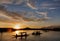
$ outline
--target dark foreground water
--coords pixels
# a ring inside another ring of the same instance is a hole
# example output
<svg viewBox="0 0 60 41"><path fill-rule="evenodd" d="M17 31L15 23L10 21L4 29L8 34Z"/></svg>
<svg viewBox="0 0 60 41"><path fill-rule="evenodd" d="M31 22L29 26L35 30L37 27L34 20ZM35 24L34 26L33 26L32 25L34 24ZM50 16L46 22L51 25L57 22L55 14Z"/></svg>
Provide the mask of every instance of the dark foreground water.
<svg viewBox="0 0 60 41"><path fill-rule="evenodd" d="M19 31L9 32L0 33L0 41L60 41L60 32L55 31L43 32L45 31L40 31L42 34L40 36L36 36L32 35L32 32L34 32L34 30L25 30L21 31L23 30ZM21 32L26 32L30 35L25 39L25 38L20 39L22 38L16 38L18 39L14 38L14 36L12 35L19 34Z"/></svg>

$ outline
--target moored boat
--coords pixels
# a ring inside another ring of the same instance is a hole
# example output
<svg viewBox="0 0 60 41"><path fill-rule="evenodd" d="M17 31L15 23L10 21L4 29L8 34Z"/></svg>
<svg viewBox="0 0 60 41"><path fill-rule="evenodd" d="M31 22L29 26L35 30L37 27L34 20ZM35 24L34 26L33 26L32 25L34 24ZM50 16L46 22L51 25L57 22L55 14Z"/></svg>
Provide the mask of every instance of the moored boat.
<svg viewBox="0 0 60 41"><path fill-rule="evenodd" d="M39 31L35 31L37 32L33 32L32 35L38 35L43 34Z"/></svg>

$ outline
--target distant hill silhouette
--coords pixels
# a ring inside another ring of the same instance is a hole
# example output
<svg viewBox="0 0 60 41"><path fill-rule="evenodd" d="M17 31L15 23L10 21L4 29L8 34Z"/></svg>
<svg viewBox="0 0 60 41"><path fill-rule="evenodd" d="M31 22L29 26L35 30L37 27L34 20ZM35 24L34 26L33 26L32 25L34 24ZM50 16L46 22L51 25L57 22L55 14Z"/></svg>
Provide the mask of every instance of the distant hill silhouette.
<svg viewBox="0 0 60 41"><path fill-rule="evenodd" d="M19 30L39 30L50 31L60 31L60 26L47 26L49 27L37 28L31 28L27 27L22 29L18 29L8 28L0 28L0 32L6 32L10 30L12 31Z"/></svg>

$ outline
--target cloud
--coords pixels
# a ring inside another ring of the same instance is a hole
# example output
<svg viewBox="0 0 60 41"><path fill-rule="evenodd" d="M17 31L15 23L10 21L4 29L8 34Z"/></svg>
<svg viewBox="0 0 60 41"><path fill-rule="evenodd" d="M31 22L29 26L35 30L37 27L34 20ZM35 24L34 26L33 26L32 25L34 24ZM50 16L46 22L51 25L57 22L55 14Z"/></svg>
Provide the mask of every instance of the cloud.
<svg viewBox="0 0 60 41"><path fill-rule="evenodd" d="M2 5L3 9L2 7L0 10L0 21L9 22L20 22L21 21L22 23L21 15L14 12L10 12L4 9L3 8L5 7L3 6Z"/></svg>
<svg viewBox="0 0 60 41"><path fill-rule="evenodd" d="M18 5L22 3L24 0L0 0L0 4L14 4Z"/></svg>
<svg viewBox="0 0 60 41"><path fill-rule="evenodd" d="M24 22L25 21L29 22L29 21L38 22L38 21L44 21L47 20L48 17L47 16L48 13L47 12L38 12L38 11L35 13L34 12L30 12L30 11L29 12L25 12L25 11L20 13L16 13L16 12L10 12L5 9L4 6L2 6L3 8L1 8L1 10L0 10L0 17L1 18L0 21L4 21L4 22ZM43 15L43 17L42 18L38 17L39 14L42 16ZM4 8L4 9L3 8ZM2 9L3 9L3 10ZM36 14L37 13L37 14ZM6 19L6 20L5 19Z"/></svg>
<svg viewBox="0 0 60 41"><path fill-rule="evenodd" d="M18 4L16 5L23 3L25 1L23 0L16 0L16 3L14 4Z"/></svg>
<svg viewBox="0 0 60 41"><path fill-rule="evenodd" d="M28 6L33 9L37 9L35 4L33 4L35 3L31 1L33 0L28 0L27 2L27 6Z"/></svg>
<svg viewBox="0 0 60 41"><path fill-rule="evenodd" d="M60 0L52 0L55 1L60 1Z"/></svg>
<svg viewBox="0 0 60 41"><path fill-rule="evenodd" d="M49 17L48 16L48 12L40 12L36 11L36 13L43 16L44 18L41 20L46 20L51 18Z"/></svg>
<svg viewBox="0 0 60 41"><path fill-rule="evenodd" d="M33 9L37 9L33 4L27 3L28 6Z"/></svg>
<svg viewBox="0 0 60 41"><path fill-rule="evenodd" d="M0 0L0 4L11 4L13 1L14 0Z"/></svg>
<svg viewBox="0 0 60 41"><path fill-rule="evenodd" d="M60 1L56 0L58 1L51 0L49 1L45 1L39 4L41 5L38 6L39 10L43 10L41 9L46 10L53 10L54 8L54 10L60 7Z"/></svg>
<svg viewBox="0 0 60 41"><path fill-rule="evenodd" d="M49 8L49 10L55 10L57 8Z"/></svg>
<svg viewBox="0 0 60 41"><path fill-rule="evenodd" d="M23 20L26 21L31 21L35 22L44 21L49 19L51 18L47 16L47 12L40 12L36 14L42 16L42 17L35 16L35 13L30 13L31 15L30 17L23 17ZM28 16L28 15L27 14L27 16ZM29 14L29 13L28 13L28 14Z"/></svg>
<svg viewBox="0 0 60 41"><path fill-rule="evenodd" d="M0 21L9 22L17 22L28 21L26 22L33 21L34 22L35 20L35 22L47 20L44 18L35 18L38 17L33 14L33 18L32 16L28 17L28 14L27 17L23 17L26 16L26 15L21 15L17 13L7 12L2 13L4 12L0 12ZM22 14L23 14L23 13L22 12Z"/></svg>
<svg viewBox="0 0 60 41"><path fill-rule="evenodd" d="M40 12L36 11L36 13L43 15L46 17L48 13L49 12Z"/></svg>
<svg viewBox="0 0 60 41"><path fill-rule="evenodd" d="M26 5L31 8L33 9L37 9L35 3L36 2L31 2L34 0L0 0L0 4L12 4L19 5L24 2L25 4Z"/></svg>

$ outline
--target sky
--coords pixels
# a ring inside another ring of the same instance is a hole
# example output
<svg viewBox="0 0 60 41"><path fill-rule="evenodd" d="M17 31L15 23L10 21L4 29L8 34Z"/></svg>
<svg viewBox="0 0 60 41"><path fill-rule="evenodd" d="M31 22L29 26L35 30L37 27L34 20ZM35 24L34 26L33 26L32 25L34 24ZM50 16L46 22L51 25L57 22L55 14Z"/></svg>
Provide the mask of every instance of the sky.
<svg viewBox="0 0 60 41"><path fill-rule="evenodd" d="M22 28L23 27L29 27L34 28L32 27L36 28L39 28L47 26L56 25L60 25L60 0L0 0L0 27L12 27L17 24L20 24Z"/></svg>

